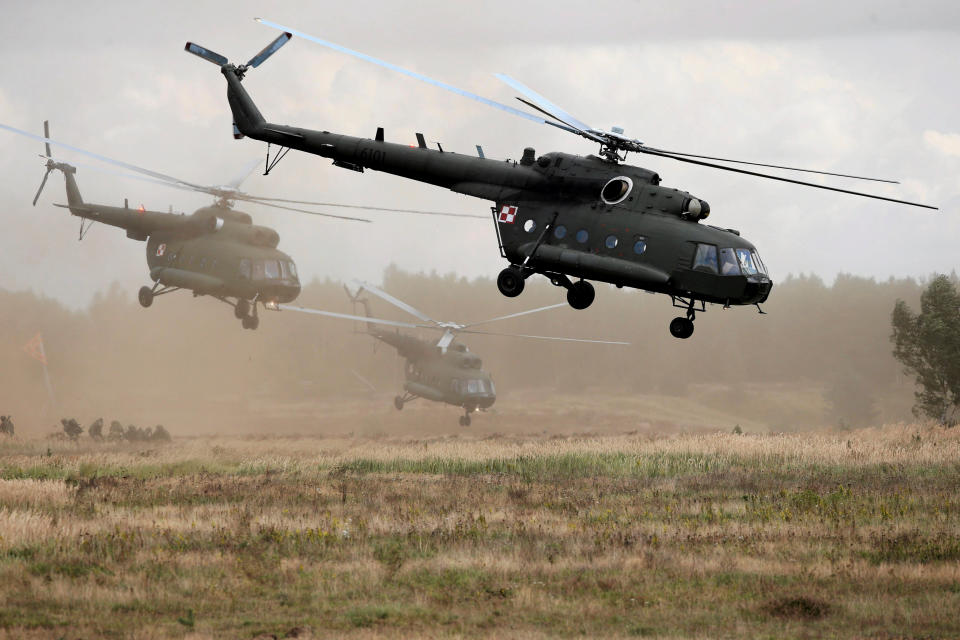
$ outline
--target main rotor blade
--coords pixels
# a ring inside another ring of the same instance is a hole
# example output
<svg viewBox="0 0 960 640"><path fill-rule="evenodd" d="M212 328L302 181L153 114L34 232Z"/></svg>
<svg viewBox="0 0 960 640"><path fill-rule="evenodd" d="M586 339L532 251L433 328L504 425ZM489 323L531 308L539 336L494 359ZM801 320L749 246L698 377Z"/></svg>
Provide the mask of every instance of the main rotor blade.
<svg viewBox="0 0 960 640"><path fill-rule="evenodd" d="M651 150L676 156L680 156L725 162L771 168L839 177L893 184L900 184L900 182L895 180L877 178L854 175L778 165L739 160L671 151L645 146L637 151L645 153L645 150Z"/></svg>
<svg viewBox="0 0 960 640"><path fill-rule="evenodd" d="M282 304L278 306L282 310L296 311L304 313L329 317L363 322L371 324L379 324L407 328L435 328L433 327L398 321L385 320L363 316L358 316L293 306Z"/></svg>
<svg viewBox="0 0 960 640"><path fill-rule="evenodd" d="M49 121L45 119L44 124L44 137L49 139ZM46 157L49 158L52 156L51 150L49 142L45 142L45 147Z"/></svg>
<svg viewBox="0 0 960 640"><path fill-rule="evenodd" d="M669 158L682 162L743 174L825 190L849 194L874 199L902 204L934 210L939 210L938 207L919 203L833 187L777 176L705 162L654 150L641 148L637 150L647 154Z"/></svg>
<svg viewBox="0 0 960 640"><path fill-rule="evenodd" d="M239 189L240 185L245 181L262 162L262 159L256 158L250 162L249 166L244 169L242 173L229 182L225 185L235 190Z"/></svg>
<svg viewBox="0 0 960 640"><path fill-rule="evenodd" d="M262 50L247 63L248 67L256 68L272 55L291 39L291 35L288 31L279 36Z"/></svg>
<svg viewBox="0 0 960 640"><path fill-rule="evenodd" d="M363 289L366 290L423 321L439 325L440 323L432 319L422 312L408 304L396 298L376 287L367 283L355 280L353 284L358 285Z"/></svg>
<svg viewBox="0 0 960 640"><path fill-rule="evenodd" d="M512 337L557 341L585 343L617 345L629 345L632 343L620 341L611 341L588 339L581 339L561 337L545 336L522 334L505 333L474 330L464 330L459 333Z"/></svg>
<svg viewBox="0 0 960 640"><path fill-rule="evenodd" d="M167 175L111 158L65 143L43 137L0 123L0 128L35 140L54 145L94 158L103 162L116 165L132 171L153 177L163 181L185 185L201 191L208 191L210 187L195 184Z"/></svg>
<svg viewBox="0 0 960 640"><path fill-rule="evenodd" d="M229 199L234 200L252 203L267 207L325 217L344 220L371 223L369 219L332 214L285 206L259 200L255 198L249 197L246 194L239 193L229 196Z"/></svg>
<svg viewBox="0 0 960 640"><path fill-rule="evenodd" d="M52 170L48 167L43 176L42 181L39 187L33 200L33 206L35 206L47 181L49 175Z"/></svg>
<svg viewBox="0 0 960 640"><path fill-rule="evenodd" d="M517 100L535 110L540 112L549 117L557 121L556 122L545 120L545 123L586 138L599 143L604 144L605 140L591 133L566 124L556 116L526 99L516 97Z"/></svg>
<svg viewBox="0 0 960 640"><path fill-rule="evenodd" d="M412 209L392 208L363 205L354 205L328 202L306 201L255 196L247 193L246 195L259 201L272 202L280 202L292 204L298 204L335 207L389 212L396 213L403 213L468 218L489 220L489 216L470 214L464 214L448 212L417 210Z"/></svg>
<svg viewBox="0 0 960 640"><path fill-rule="evenodd" d="M262 18L254 18L257 22L276 29L287 32L329 48L408 76L459 95L472 99L487 105L526 119L543 124L553 124L537 116L493 100L483 97L429 77L368 55L353 50Z"/></svg>
<svg viewBox="0 0 960 640"><path fill-rule="evenodd" d="M220 67L222 67L228 63L228 59L226 57L206 48L191 42L187 42L185 46L185 50Z"/></svg>
<svg viewBox="0 0 960 640"><path fill-rule="evenodd" d="M470 323L462 325L464 328L473 327L498 321L531 314L567 306L567 303L559 303L557 304L551 305L534 309L497 317L479 322Z"/></svg>
<svg viewBox="0 0 960 640"><path fill-rule="evenodd" d="M562 108L513 78L505 74L498 73L494 76L532 101L535 105L550 116L567 125L575 128L586 133L594 128L581 121Z"/></svg>

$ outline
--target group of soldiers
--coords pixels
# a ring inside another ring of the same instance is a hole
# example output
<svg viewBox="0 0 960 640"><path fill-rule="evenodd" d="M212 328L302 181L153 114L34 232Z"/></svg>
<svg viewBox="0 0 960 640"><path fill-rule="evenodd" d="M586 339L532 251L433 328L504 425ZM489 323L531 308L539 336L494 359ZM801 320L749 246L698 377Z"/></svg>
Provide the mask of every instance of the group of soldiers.
<svg viewBox="0 0 960 640"><path fill-rule="evenodd" d="M12 420L12 416L3 415L5 416L0 416L0 434L11 436L15 435L14 434L14 425Z"/></svg>

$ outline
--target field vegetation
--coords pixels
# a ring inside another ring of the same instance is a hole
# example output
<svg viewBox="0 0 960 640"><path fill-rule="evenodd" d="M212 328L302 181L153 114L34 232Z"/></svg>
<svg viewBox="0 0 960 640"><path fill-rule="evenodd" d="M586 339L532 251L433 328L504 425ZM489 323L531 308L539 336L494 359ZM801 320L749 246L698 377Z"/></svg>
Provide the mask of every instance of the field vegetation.
<svg viewBox="0 0 960 640"><path fill-rule="evenodd" d="M844 637L923 638L960 637L960 430L914 424L853 431L794 434L717 433L523 436L397 437L180 437L171 443L3 439L0 446L0 638L492 637Z"/></svg>

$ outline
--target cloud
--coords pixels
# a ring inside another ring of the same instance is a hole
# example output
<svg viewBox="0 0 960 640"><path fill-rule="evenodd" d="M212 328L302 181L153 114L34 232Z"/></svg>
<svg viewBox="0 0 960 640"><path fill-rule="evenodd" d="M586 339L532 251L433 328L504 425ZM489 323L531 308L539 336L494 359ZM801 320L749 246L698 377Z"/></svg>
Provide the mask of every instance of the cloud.
<svg viewBox="0 0 960 640"><path fill-rule="evenodd" d="M936 150L945 155L960 157L960 134L956 133L943 133L933 130L926 130L923 134L923 139L926 145Z"/></svg>

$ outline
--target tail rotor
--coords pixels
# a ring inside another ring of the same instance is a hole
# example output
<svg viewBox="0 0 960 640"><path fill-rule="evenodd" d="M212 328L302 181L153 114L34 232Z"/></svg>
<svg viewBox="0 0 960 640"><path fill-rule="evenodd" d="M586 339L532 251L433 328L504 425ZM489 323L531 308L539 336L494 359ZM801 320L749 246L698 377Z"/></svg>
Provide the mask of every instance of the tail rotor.
<svg viewBox="0 0 960 640"><path fill-rule="evenodd" d="M46 169L39 187L33 200L33 206L35 206L44 188L50 173L55 169L55 164L53 160L49 142L44 142L47 161L46 165ZM49 140L49 121L45 120L44 123L44 138Z"/></svg>

